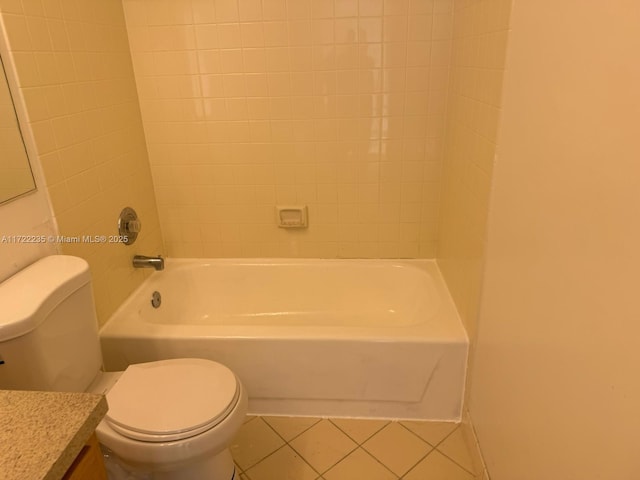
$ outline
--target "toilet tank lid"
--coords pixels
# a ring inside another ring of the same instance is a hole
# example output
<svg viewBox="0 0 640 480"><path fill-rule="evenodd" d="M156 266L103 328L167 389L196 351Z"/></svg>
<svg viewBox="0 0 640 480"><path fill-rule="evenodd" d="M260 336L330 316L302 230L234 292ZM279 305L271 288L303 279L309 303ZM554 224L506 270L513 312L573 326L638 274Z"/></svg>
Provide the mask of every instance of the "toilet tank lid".
<svg viewBox="0 0 640 480"><path fill-rule="evenodd" d="M9 340L24 335L35 329L58 304L74 292L90 281L89 266L85 260L77 257L61 255L53 255L40 259L17 273L0 284L0 342Z"/></svg>

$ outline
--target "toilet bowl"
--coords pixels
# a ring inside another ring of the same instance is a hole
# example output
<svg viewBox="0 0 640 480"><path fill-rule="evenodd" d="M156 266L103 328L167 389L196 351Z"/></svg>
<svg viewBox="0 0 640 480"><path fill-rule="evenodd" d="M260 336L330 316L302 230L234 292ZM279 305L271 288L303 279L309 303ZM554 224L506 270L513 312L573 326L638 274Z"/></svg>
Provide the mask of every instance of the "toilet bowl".
<svg viewBox="0 0 640 480"><path fill-rule="evenodd" d="M106 453L105 460L110 480L232 480L236 475L229 447L247 412L247 395L239 379L225 366L210 360L190 358L165 360L131 365L123 372L102 372L100 348L88 264L80 258L57 255L41 259L0 284L0 342L4 363L0 375L0 388L9 389L89 392L105 394L110 409L95 431Z"/></svg>
<svg viewBox="0 0 640 480"><path fill-rule="evenodd" d="M243 422L247 411L247 395L237 377L226 367L213 361L200 359L176 359L130 365L124 372L105 373L88 389L93 393L105 393L110 409L96 430L97 438L106 451L105 459L111 480L129 480L133 478L160 480L232 479L235 475L235 467L228 448L234 436Z"/></svg>

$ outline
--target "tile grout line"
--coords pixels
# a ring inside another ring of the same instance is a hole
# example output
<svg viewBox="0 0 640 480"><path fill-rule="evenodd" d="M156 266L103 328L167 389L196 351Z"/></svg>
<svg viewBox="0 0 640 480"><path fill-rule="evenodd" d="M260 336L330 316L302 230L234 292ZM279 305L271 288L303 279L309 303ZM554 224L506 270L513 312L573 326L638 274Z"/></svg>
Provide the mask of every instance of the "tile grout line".
<svg viewBox="0 0 640 480"><path fill-rule="evenodd" d="M435 450L436 449L437 449L439 445L452 435L462 424L462 423L457 424L454 428L453 430L452 430L444 436L444 438L435 444L429 442L423 438L415 432L401 422L398 422L399 424L417 437Z"/></svg>
<svg viewBox="0 0 640 480"><path fill-rule="evenodd" d="M449 437L453 435L453 433L462 428L462 422L447 435L435 446L434 445L434 450L437 450L441 454L450 460L465 471L475 477L477 473L470 471L450 456L439 449L438 447L444 443ZM467 449L469 448L465 441Z"/></svg>
<svg viewBox="0 0 640 480"><path fill-rule="evenodd" d="M446 454L440 450L434 447L434 451L436 451L448 459L463 470L471 475L475 478L477 474L469 470L463 466L450 456Z"/></svg>
<svg viewBox="0 0 640 480"><path fill-rule="evenodd" d="M472 475L474 479L478 476L463 466L450 456L441 451L438 447L444 443L454 432L460 428L460 424L434 445L421 437L400 421L389 421L384 425L373 433L369 435L361 442L356 440L336 424L334 423L332 418L323 418L313 417L316 421L291 438L291 442L324 420L328 421L332 425L341 433L354 442L355 448L351 449L343 457L321 472L310 464L304 456L297 450L262 416L257 415L250 418L244 422L246 424L258 420L263 422L285 443L273 451L261 458L244 469L234 462L238 470L238 478L243 475L247 480L251 480L251 476L248 471L287 446L317 475L316 480L323 480L325 474L344 461L360 448L366 456L374 460L397 479L402 479L412 471L423 461L436 450L439 453L465 472ZM392 471L379 459L365 448L364 444L391 425L393 423L398 423L402 428L410 433L432 449L423 456L405 472L401 476Z"/></svg>
<svg viewBox="0 0 640 480"><path fill-rule="evenodd" d="M354 452L360 446L357 442L347 435L356 445L356 447L350 451L339 460L333 464L324 471L320 472L315 468L309 464L309 463L300 452L297 451L294 446L291 445L287 442L290 448L316 472L321 477L326 473L337 465ZM320 420L292 439L293 440L312 428L314 426L318 424L323 420L327 420L330 424L337 428L342 433L346 435L343 431L333 424L329 418L321 418Z"/></svg>
<svg viewBox="0 0 640 480"><path fill-rule="evenodd" d="M288 442L287 445L298 457L314 471L317 475L321 477L322 473L320 472L314 467L310 464L306 458L291 445Z"/></svg>
<svg viewBox="0 0 640 480"><path fill-rule="evenodd" d="M420 439L425 443L431 447L432 447L431 449L415 463L405 472L401 475L400 474L399 478L402 478L406 476L409 472L415 468L432 453L436 450L433 446L427 442L422 439Z"/></svg>
<svg viewBox="0 0 640 480"><path fill-rule="evenodd" d="M429 442L413 431L408 427L401 422L398 422L398 424L416 437L420 440L428 445L434 449L441 443L459 427L456 427L439 442L435 445Z"/></svg>
<svg viewBox="0 0 640 480"><path fill-rule="evenodd" d="M450 437L454 432L462 427L462 423L459 423L454 429L441 440L435 445L434 444L434 449L436 449Z"/></svg>
<svg viewBox="0 0 640 480"><path fill-rule="evenodd" d="M480 467L480 473L478 474L478 478L482 478L485 474L489 477L488 471L477 434L476 427L472 421L469 410L467 408L464 415L463 413L463 418L466 417L468 422L469 431L471 435L471 441L472 445L467 441L467 446L472 456L472 462L475 467ZM477 463L479 459L479 466ZM468 440L468 438L464 439Z"/></svg>
<svg viewBox="0 0 640 480"><path fill-rule="evenodd" d="M313 471L319 475L321 475L319 472L308 463L304 457L303 457L296 451L287 443L285 443L285 444L278 448L274 451L267 455L247 469L244 473L245 475L249 476L247 471L250 469L255 467L262 462L268 458L274 455L279 451L288 446L298 455L300 459L310 467Z"/></svg>
<svg viewBox="0 0 640 480"><path fill-rule="evenodd" d="M357 450L360 449L367 455L374 460L394 476L399 479L401 477L394 472L378 458L366 449L364 444L371 439L384 430L393 423L401 423L399 422L389 421L383 426L370 435L364 440L360 442L353 438L346 432L345 432L329 418L330 422L343 433L353 440L357 444L357 448L352 451L331 467L327 471L343 461L350 455ZM431 447L432 446L421 438L419 439ZM433 446L429 453L434 450ZM415 465L409 469L414 469Z"/></svg>
<svg viewBox="0 0 640 480"><path fill-rule="evenodd" d="M302 455L272 426L270 425L268 421L261 417L260 417L286 444L279 448L271 454L264 458L266 459L269 456L275 454L279 450L287 446L306 464L314 471L317 475L322 476L322 474L308 462L306 458ZM320 419L298 434L294 436L291 440L294 440L309 430L314 426L318 424L322 421L322 417ZM310 417L313 418L318 418L316 417Z"/></svg>
<svg viewBox="0 0 640 480"><path fill-rule="evenodd" d="M279 438L285 442L285 443L286 444L282 445L272 452L271 452L250 465L246 468L242 470L245 475L247 471L255 466L279 450L287 444L287 442L278 435ZM255 418L260 420L264 423L270 428L271 428L265 420L260 416L256 416Z"/></svg>
<svg viewBox="0 0 640 480"><path fill-rule="evenodd" d="M430 451L421 458L413 465L403 474L399 477L399 479L403 479L423 461L429 456L437 449L433 448Z"/></svg>
<svg viewBox="0 0 640 480"><path fill-rule="evenodd" d="M433 446L428 442L423 439L422 440L433 448L399 478L402 479L413 470L423 461L434 452L437 452L442 455L454 464L465 472L470 474L475 479L477 478L478 474L470 471L459 463L454 459L437 448L437 446ZM437 445L439 446L457 430L461 426L459 425L442 439Z"/></svg>
<svg viewBox="0 0 640 480"><path fill-rule="evenodd" d="M355 448L351 450L339 460L332 465L326 469L321 473L320 472L320 476L323 476L332 469L344 460L359 448L359 445L358 447L357 443Z"/></svg>
<svg viewBox="0 0 640 480"><path fill-rule="evenodd" d="M401 477L394 472L390 470L390 468L383 463L377 457L372 454L362 446L360 446L360 447L367 455L373 459L379 464L393 475L396 479L400 479Z"/></svg>
<svg viewBox="0 0 640 480"><path fill-rule="evenodd" d="M246 477L246 470L241 467L234 458L233 460L234 464L239 472L238 476L238 480L239 480L241 476L245 475ZM257 418L261 418L261 417L253 415L247 415L249 414L245 415L245 419L242 424L243 426L251 422L256 420Z"/></svg>
<svg viewBox="0 0 640 480"><path fill-rule="evenodd" d="M387 421L387 423L373 433L364 440L360 442L351 436L346 432L338 425L332 420L338 419L336 418L333 419L329 418L327 419L337 428L348 437L352 440L359 446L360 446L387 427L390 423L393 423L391 421Z"/></svg>
<svg viewBox="0 0 640 480"><path fill-rule="evenodd" d="M260 416L261 419L280 437L284 442L288 444L289 442L294 440L306 432L319 423L323 420L323 418L315 417L306 417L309 418L314 418L318 420L312 424L296 435L289 440L285 439L267 420ZM283 416L282 418L295 418L293 417L287 417Z"/></svg>
<svg viewBox="0 0 640 480"><path fill-rule="evenodd" d="M397 421L398 424L411 434L430 447L431 449L406 471L401 475L396 475L395 472L390 472L401 480L403 478L408 474L430 455L435 451L437 451L443 455L465 471L471 473L448 456L436 448L441 444L455 432L459 428L461 424L458 425L435 445L432 444L421 437L400 421ZM365 447L361 445L362 449L384 467L390 471L388 467L366 449ZM383 430L390 424L395 422L388 422L385 426L369 437L364 443Z"/></svg>
<svg viewBox="0 0 640 480"><path fill-rule="evenodd" d="M442 439L434 445L430 443L423 439L427 443L433 447L433 450L426 455L423 459L427 456L434 451L436 451L451 461L466 472L474 476L475 478L475 473L470 471L450 456L439 449L438 447L444 443L448 438L454 434L457 430L462 428L462 423L460 423ZM404 427L410 431L412 431L408 427ZM415 468L415 464L413 468L411 469Z"/></svg>
<svg viewBox="0 0 640 480"><path fill-rule="evenodd" d="M415 464L414 464L406 471L403 474L399 475L392 471L380 460L370 452L362 445L362 449L379 463L393 474L396 478L400 479L406 475L412 470L436 449L435 447L404 425L399 421L395 422L390 422L377 432L368 439L368 440L372 438L383 430L389 425L393 423L396 423L403 428L408 432L418 438L421 442L425 444L431 448L425 455L419 458Z"/></svg>
<svg viewBox="0 0 640 480"><path fill-rule="evenodd" d="M373 459L378 463L384 468L397 478L400 478L383 463L375 456L368 451L364 446L364 442L365 443L388 427L393 421L387 421L386 424L369 436L361 442L359 442L351 437L347 432L345 432L337 425L329 419L330 422L343 433L353 440L356 444L357 448L352 451L348 454L341 460L331 467L332 468L345 459L359 448L367 455Z"/></svg>

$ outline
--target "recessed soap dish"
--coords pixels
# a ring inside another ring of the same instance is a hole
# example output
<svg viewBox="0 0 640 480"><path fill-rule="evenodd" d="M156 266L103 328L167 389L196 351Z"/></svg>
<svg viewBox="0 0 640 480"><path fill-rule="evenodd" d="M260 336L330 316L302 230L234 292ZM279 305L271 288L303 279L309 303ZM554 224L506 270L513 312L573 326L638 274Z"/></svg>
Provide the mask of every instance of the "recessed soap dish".
<svg viewBox="0 0 640 480"><path fill-rule="evenodd" d="M276 206L276 222L279 228L308 228L308 208L305 204L300 206Z"/></svg>

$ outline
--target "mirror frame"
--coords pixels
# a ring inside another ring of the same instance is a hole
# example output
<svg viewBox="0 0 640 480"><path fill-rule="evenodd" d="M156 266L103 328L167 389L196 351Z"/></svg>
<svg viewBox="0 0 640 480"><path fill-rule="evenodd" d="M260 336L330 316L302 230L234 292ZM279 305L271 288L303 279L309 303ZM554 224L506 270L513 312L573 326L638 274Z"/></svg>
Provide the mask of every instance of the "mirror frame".
<svg viewBox="0 0 640 480"><path fill-rule="evenodd" d="M20 135L25 156L31 179L31 187L12 196L7 198L0 198L0 205L6 204L38 190L38 188L30 155L27 147L27 143L25 139L23 124L16 101L17 95L15 91L17 87L17 83L12 75L8 71L7 67L12 65L10 54L6 46L6 40L3 22L0 22L0 28L2 28L0 43L0 75L4 75L12 105L18 131ZM8 57L8 62L4 60Z"/></svg>

